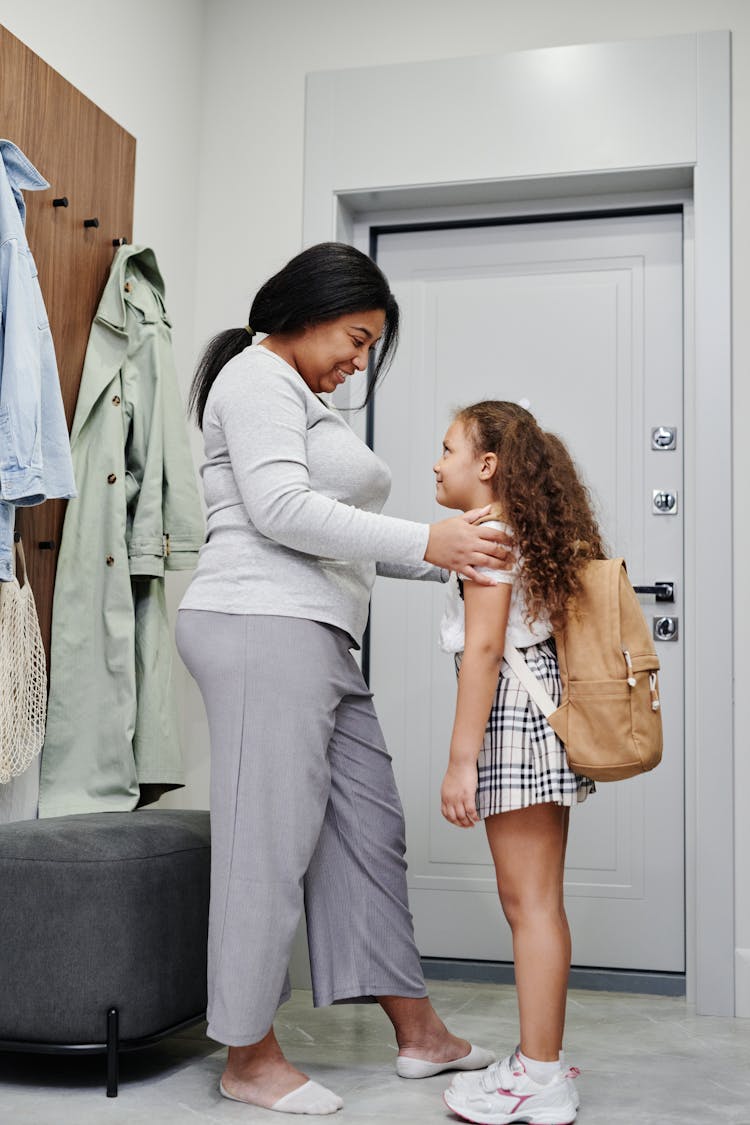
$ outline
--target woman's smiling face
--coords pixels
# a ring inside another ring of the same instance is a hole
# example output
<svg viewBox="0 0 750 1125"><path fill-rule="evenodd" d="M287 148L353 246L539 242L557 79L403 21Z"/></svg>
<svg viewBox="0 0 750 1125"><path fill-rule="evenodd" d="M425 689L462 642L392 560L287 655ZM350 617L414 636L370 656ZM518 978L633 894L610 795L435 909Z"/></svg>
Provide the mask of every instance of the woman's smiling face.
<svg viewBox="0 0 750 1125"><path fill-rule="evenodd" d="M289 341L284 349L274 348L297 370L313 393L330 393L345 382L347 377L367 369L369 353L380 338L385 324L385 312L377 309L348 314L309 327Z"/></svg>

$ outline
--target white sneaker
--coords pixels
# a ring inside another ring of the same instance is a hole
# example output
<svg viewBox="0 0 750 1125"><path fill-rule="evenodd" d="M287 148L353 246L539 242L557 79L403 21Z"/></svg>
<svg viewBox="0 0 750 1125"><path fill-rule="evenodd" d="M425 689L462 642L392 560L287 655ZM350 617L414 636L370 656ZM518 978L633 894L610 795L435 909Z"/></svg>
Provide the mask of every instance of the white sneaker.
<svg viewBox="0 0 750 1125"><path fill-rule="evenodd" d="M475 1081L468 1083L466 1074L457 1075L450 1087L444 1092L444 1100L450 1109L465 1120L483 1125L510 1125L517 1122L525 1122L531 1125L571 1125L576 1116L576 1107L567 1073L561 1070L559 1075L544 1085L534 1082L528 1075L518 1055L514 1053L510 1057L492 1065L486 1071L471 1076Z"/></svg>
<svg viewBox="0 0 750 1125"><path fill-rule="evenodd" d="M459 1089L463 1093L482 1091L482 1083L488 1071L493 1071L492 1076L487 1080L494 1082L496 1086L500 1084L499 1073L500 1061L496 1061L486 1070L455 1074L450 1085L455 1089ZM580 1069L574 1066L564 1068L563 1073L568 1083L571 1096L575 1110L578 1111L580 1104L580 1097L574 1081L580 1076ZM515 1054L519 1051L517 1046Z"/></svg>

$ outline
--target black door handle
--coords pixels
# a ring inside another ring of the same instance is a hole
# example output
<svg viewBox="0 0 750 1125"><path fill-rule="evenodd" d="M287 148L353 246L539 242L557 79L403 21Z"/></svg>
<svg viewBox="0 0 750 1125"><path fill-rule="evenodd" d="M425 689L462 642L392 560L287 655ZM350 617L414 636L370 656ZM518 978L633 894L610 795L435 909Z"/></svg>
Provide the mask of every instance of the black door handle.
<svg viewBox="0 0 750 1125"><path fill-rule="evenodd" d="M670 581L668 582L657 582L651 586L634 586L635 593L646 594L654 595L657 602L674 602L674 582Z"/></svg>

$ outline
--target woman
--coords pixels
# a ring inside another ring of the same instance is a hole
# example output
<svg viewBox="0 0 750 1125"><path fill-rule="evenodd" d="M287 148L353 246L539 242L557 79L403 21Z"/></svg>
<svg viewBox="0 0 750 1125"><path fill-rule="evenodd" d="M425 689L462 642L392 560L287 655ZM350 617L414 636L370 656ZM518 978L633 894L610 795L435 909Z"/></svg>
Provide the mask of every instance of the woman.
<svg viewBox="0 0 750 1125"><path fill-rule="evenodd" d="M208 714L211 743L212 883L209 937L209 1035L230 1047L220 1092L231 1098L286 1112L333 1113L342 1100L301 1073L282 1054L271 1026L277 1006L288 997L287 963L305 899L315 1005L376 997L394 1025L399 1048L396 1071L406 1078L487 1066L493 1056L448 1033L427 999L407 901L403 816L388 756L366 685L350 650L359 646L375 572L441 580L441 567L475 575L474 567L500 565L507 552L498 531L472 525L476 512L428 526L380 515L390 488L390 472L321 396L367 368L369 354L380 343L368 395L391 358L397 342L398 307L384 276L370 259L346 244L326 243L305 250L262 286L252 303L249 326L223 332L210 343L192 383L191 406L204 433L206 460L202 473L208 511L208 538L178 616L177 638L181 655L200 686ZM266 335L260 344L250 344L256 331Z"/></svg>

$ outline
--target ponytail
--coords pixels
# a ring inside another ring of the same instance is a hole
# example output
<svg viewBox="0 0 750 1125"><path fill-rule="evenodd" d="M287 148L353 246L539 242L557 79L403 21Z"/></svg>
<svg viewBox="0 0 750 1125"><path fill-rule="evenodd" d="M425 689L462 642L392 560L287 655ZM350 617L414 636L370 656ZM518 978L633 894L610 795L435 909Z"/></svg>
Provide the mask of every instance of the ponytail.
<svg viewBox="0 0 750 1125"><path fill-rule="evenodd" d="M195 419L198 425L202 429L204 412L209 392L220 371L227 363L252 343L252 334L247 327L224 330L216 335L209 343L197 367L191 386L188 402L188 411Z"/></svg>

